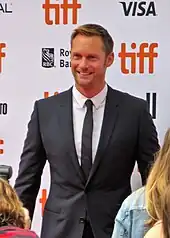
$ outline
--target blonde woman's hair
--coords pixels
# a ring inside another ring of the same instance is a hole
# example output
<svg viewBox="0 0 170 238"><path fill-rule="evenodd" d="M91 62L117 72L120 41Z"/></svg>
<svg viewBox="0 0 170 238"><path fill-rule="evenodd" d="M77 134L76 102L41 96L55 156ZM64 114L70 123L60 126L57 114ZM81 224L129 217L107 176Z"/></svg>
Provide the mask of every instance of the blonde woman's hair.
<svg viewBox="0 0 170 238"><path fill-rule="evenodd" d="M0 179L0 226L3 226L10 225L22 228L25 228L26 224L25 223L25 216L22 203L19 199L15 191L7 181L1 178Z"/></svg>
<svg viewBox="0 0 170 238"><path fill-rule="evenodd" d="M164 139L163 144L156 156L156 160L155 161L148 177L147 183L146 186L146 208L150 218L147 223L148 225L153 226L157 221L162 220L163 220L163 216L165 218L164 210L169 211L170 209L170 193L168 193L167 192L167 189L170 185L170 128L169 128L166 133ZM169 198L169 202L167 196L167 194L168 194ZM167 201L168 201L168 204L167 205L165 201ZM167 208L166 206L168 206L168 210Z"/></svg>
<svg viewBox="0 0 170 238"><path fill-rule="evenodd" d="M163 207L161 216L162 218L162 222L163 230L164 238L170 238L170 183L165 190L165 191L162 197L162 203L163 201L162 207Z"/></svg>

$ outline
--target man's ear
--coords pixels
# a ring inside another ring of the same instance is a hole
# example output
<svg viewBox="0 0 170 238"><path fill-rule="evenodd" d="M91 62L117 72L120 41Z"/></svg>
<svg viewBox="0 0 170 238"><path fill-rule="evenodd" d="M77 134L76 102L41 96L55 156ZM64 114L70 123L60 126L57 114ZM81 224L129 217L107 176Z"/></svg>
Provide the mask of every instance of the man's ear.
<svg viewBox="0 0 170 238"><path fill-rule="evenodd" d="M112 51L107 57L106 62L106 66L109 67L113 64L114 60L114 54Z"/></svg>

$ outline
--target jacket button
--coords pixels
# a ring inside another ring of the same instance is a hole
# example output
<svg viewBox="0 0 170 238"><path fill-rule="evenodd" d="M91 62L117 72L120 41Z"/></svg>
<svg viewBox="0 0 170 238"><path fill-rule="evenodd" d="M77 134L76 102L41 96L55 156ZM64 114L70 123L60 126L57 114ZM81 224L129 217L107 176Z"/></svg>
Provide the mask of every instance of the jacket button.
<svg viewBox="0 0 170 238"><path fill-rule="evenodd" d="M84 217L80 217L79 222L79 223L84 224L85 222L85 218Z"/></svg>

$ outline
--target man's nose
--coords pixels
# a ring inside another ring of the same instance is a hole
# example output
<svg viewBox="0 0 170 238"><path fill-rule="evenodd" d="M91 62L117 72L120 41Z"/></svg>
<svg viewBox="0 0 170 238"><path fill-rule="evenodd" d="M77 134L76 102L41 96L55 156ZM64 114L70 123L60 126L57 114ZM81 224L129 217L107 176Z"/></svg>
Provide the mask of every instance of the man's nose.
<svg viewBox="0 0 170 238"><path fill-rule="evenodd" d="M84 68L88 68L88 62L86 58L82 58L79 64L79 67Z"/></svg>

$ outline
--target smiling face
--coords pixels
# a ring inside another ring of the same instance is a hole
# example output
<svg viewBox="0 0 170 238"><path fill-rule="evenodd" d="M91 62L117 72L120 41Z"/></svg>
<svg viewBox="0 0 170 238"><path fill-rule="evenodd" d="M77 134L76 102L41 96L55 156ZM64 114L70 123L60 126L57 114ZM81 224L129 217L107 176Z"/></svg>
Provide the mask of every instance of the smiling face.
<svg viewBox="0 0 170 238"><path fill-rule="evenodd" d="M84 95L87 97L92 97L96 95L104 88L105 82L105 76L106 68L110 66L113 62L114 57L113 53L106 55L101 37L97 36L87 36L79 34L73 39L72 43L71 52L71 67L73 75L75 79L75 85L78 90Z"/></svg>

